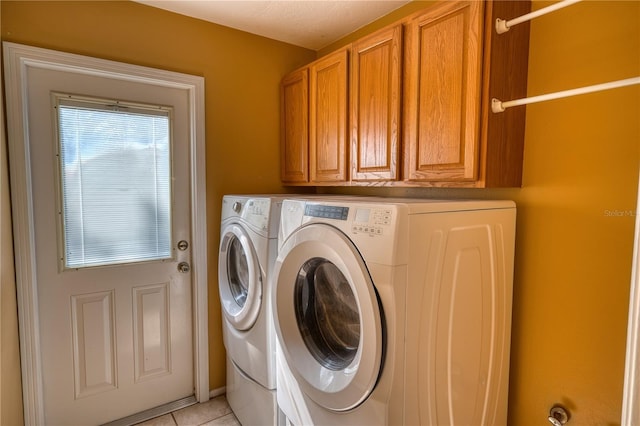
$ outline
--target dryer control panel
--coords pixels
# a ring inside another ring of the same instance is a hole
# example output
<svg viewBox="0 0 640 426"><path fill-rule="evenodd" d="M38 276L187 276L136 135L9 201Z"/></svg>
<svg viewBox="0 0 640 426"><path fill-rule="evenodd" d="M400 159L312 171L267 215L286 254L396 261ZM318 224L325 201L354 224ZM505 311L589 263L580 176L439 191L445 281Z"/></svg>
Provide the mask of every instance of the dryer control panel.
<svg viewBox="0 0 640 426"><path fill-rule="evenodd" d="M269 217L270 205L271 203L269 199L248 199L241 214L242 218L249 224L260 230L267 230L269 225Z"/></svg>
<svg viewBox="0 0 640 426"><path fill-rule="evenodd" d="M271 197L235 196L226 196L223 198L222 211L222 221L223 225L230 221L238 221L244 224L247 228L256 232L265 237L276 239L279 225L280 212L282 201L280 198Z"/></svg>

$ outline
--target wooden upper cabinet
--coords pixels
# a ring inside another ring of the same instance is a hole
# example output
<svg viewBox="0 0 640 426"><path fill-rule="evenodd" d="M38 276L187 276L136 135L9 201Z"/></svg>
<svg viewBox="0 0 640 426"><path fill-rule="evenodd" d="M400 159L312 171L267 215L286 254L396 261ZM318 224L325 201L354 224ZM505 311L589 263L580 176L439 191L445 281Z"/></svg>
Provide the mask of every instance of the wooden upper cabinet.
<svg viewBox="0 0 640 426"><path fill-rule="evenodd" d="M390 26L352 44L352 52L350 88L351 104L351 181L390 181L399 179L398 163L400 143L402 47L402 25Z"/></svg>
<svg viewBox="0 0 640 426"><path fill-rule="evenodd" d="M309 146L309 165L311 182L343 182L348 180L347 121L347 108L348 102L347 93L348 51L344 49L326 56L311 64L309 68L310 99L309 116L309 127L310 131Z"/></svg>
<svg viewBox="0 0 640 426"><path fill-rule="evenodd" d="M300 184L308 182L309 178L308 167L308 141L309 137L308 118L309 108L308 85L308 69L304 68L296 71L284 77L281 83L281 179L284 183Z"/></svg>
<svg viewBox="0 0 640 426"><path fill-rule="evenodd" d="M404 103L404 181L472 181L478 178L481 83L483 12L484 2L471 1L444 2L415 17L407 25L406 40Z"/></svg>
<svg viewBox="0 0 640 426"><path fill-rule="evenodd" d="M529 13L531 6L530 0L451 0L438 2L318 60L286 76L281 83L282 127L281 179L285 185L352 185L474 187L516 187L521 186L526 112L525 107L511 108L497 115L491 112L491 98L506 100L527 97L529 22L522 23L499 35L494 30L496 17L507 20Z"/></svg>

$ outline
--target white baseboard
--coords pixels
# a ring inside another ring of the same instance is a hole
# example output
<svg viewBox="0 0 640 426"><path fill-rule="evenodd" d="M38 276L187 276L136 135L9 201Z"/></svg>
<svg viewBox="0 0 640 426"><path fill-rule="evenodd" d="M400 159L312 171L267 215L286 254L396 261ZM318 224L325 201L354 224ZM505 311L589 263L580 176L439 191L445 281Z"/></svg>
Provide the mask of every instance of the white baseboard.
<svg viewBox="0 0 640 426"><path fill-rule="evenodd" d="M209 394L210 399L211 398L214 398L218 396L222 395L226 393L226 386L225 388L224 386L219 388L211 390Z"/></svg>

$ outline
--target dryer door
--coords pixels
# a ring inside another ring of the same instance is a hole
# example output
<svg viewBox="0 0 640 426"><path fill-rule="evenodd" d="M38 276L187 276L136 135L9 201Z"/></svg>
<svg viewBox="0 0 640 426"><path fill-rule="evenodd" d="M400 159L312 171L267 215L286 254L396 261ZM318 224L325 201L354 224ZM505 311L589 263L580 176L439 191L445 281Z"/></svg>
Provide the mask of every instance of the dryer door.
<svg viewBox="0 0 640 426"><path fill-rule="evenodd" d="M356 407L365 400L375 387L382 365L383 341L381 308L367 268L357 249L345 234L330 225L312 224L297 230L285 242L281 249L275 267L273 297L276 329L287 363L304 393L321 406L336 411L345 411Z"/></svg>
<svg viewBox="0 0 640 426"><path fill-rule="evenodd" d="M253 326L259 313L262 293L262 278L254 246L243 227L235 222L222 229L219 253L219 293L224 316L237 330L246 330Z"/></svg>

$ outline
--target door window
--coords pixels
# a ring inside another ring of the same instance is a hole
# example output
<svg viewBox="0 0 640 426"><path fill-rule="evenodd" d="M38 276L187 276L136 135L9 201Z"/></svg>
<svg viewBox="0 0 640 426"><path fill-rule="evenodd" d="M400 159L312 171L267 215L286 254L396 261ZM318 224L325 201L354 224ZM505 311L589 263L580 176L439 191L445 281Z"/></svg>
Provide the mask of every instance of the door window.
<svg viewBox="0 0 640 426"><path fill-rule="evenodd" d="M239 239L233 236L229 246L227 257L227 269L229 288L234 299L238 306L243 307L246 303L249 287L249 269L246 254Z"/></svg>
<svg viewBox="0 0 640 426"><path fill-rule="evenodd" d="M61 195L60 207L63 242L62 259L64 269L172 258L171 199L171 109L162 107L126 104L119 102L55 94Z"/></svg>
<svg viewBox="0 0 640 426"><path fill-rule="evenodd" d="M360 315L354 294L347 280L338 267L327 259L316 257L305 262L299 270L294 290L296 317L304 342L315 359L326 368L336 371L344 369L351 364L356 355L360 339Z"/></svg>

